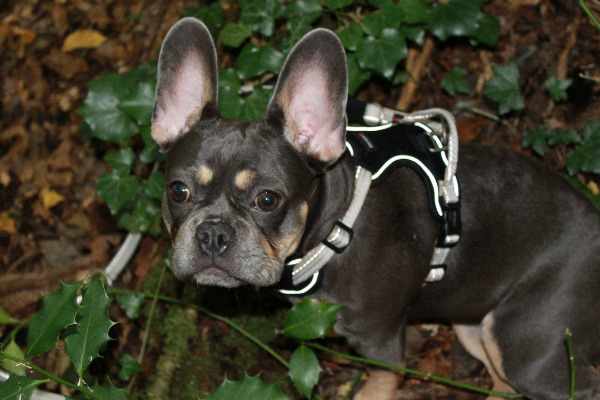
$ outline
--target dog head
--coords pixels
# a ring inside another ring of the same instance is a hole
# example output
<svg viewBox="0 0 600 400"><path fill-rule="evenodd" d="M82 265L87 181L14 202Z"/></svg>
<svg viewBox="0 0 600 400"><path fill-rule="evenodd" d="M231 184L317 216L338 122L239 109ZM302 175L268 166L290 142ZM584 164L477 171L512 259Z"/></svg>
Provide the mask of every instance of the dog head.
<svg viewBox="0 0 600 400"><path fill-rule="evenodd" d="M173 242L171 269L178 279L194 278L199 284L234 287L244 284L263 286L275 284L281 277L284 261L296 248L302 239L307 220L309 191L315 175L337 160L345 150L345 108L347 97L347 71L343 46L335 34L323 29L310 32L291 51L281 72L263 120L251 122L230 120L220 117L218 109L218 72L215 47L207 28L197 19L185 18L172 27L162 45L159 58L157 86L152 125L152 136L166 155L166 191L163 201L163 216Z"/></svg>

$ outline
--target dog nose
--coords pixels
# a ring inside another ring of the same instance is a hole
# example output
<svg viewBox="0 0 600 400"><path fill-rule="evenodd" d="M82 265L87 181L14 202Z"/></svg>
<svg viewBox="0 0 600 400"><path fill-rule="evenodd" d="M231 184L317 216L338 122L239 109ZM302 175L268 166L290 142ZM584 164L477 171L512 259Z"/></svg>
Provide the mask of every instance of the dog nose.
<svg viewBox="0 0 600 400"><path fill-rule="evenodd" d="M199 243L200 249L205 255L216 256L223 254L228 246L235 237L235 230L231 225L222 221L215 222L209 221L205 221L198 226L196 233L196 238Z"/></svg>

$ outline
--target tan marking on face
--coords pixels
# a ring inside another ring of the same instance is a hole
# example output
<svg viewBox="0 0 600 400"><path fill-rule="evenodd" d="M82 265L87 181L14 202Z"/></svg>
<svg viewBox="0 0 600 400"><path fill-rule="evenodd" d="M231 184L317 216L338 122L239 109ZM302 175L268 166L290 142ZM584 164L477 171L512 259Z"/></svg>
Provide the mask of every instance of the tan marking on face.
<svg viewBox="0 0 600 400"><path fill-rule="evenodd" d="M200 165L197 169L196 174L199 181L202 185L207 185L212 179L214 174L212 170L213 169L211 169L205 165Z"/></svg>
<svg viewBox="0 0 600 400"><path fill-rule="evenodd" d="M250 183L254 178L256 175L255 171L249 170L243 170L239 172L238 172L235 177L235 184L239 189L243 190L247 188Z"/></svg>

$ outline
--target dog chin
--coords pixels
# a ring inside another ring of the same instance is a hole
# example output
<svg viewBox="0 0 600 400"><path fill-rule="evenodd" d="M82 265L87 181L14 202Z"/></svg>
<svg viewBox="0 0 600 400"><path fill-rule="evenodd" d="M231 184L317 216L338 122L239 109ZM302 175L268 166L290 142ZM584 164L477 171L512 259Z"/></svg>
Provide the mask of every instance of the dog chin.
<svg viewBox="0 0 600 400"><path fill-rule="evenodd" d="M202 285L211 286L215 286L229 288L235 288L247 284L247 283L235 277L230 275L223 271L215 268L211 268L196 274L192 277L198 284Z"/></svg>

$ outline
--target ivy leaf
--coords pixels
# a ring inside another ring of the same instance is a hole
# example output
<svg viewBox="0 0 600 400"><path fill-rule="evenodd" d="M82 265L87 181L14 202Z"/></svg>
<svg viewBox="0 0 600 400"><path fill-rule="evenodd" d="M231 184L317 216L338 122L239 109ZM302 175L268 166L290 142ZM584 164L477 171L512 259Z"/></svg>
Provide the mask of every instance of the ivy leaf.
<svg viewBox="0 0 600 400"><path fill-rule="evenodd" d="M471 36L474 41L472 41L473 46L476 46L478 42L486 45L492 47L496 46L498 40L500 29L500 22L491 14L483 12L479 14L476 24L477 28Z"/></svg>
<svg viewBox="0 0 600 400"><path fill-rule="evenodd" d="M321 369L317 358L313 350L304 345L302 345L296 349L291 356L290 363L289 375L292 381L301 394L308 398L309 398L314 387L318 382Z"/></svg>
<svg viewBox="0 0 600 400"><path fill-rule="evenodd" d="M242 80L262 75L267 71L262 65L260 61L261 55L259 48L249 43L243 47L243 48L240 54L239 54L237 63L238 69L237 68L238 77Z"/></svg>
<svg viewBox="0 0 600 400"><path fill-rule="evenodd" d="M349 26L337 32L338 36L346 49L351 51L355 51L364 33L363 27L358 23L352 22Z"/></svg>
<svg viewBox="0 0 600 400"><path fill-rule="evenodd" d="M352 0L325 0L325 6L331 10L337 10L346 7L350 5L355 1Z"/></svg>
<svg viewBox="0 0 600 400"><path fill-rule="evenodd" d="M384 6L386 7L377 12L369 14L365 17L362 23L362 27L367 34L375 37L379 37L384 29L389 28L399 28L402 16L402 10L397 6L393 4Z"/></svg>
<svg viewBox="0 0 600 400"><path fill-rule="evenodd" d="M355 54L348 54L347 57L348 79L348 90L350 95L354 94L362 84L370 79L371 73L368 71L364 70L360 67L356 58Z"/></svg>
<svg viewBox="0 0 600 400"><path fill-rule="evenodd" d="M150 125L153 111L155 92L155 88L156 86L154 82L142 82L137 85L128 95L123 98L119 105L119 108L130 116L136 121L138 125Z"/></svg>
<svg viewBox="0 0 600 400"><path fill-rule="evenodd" d="M7 381L0 384L0 400L29 400L37 386L45 381L31 379L25 376L10 375Z"/></svg>
<svg viewBox="0 0 600 400"><path fill-rule="evenodd" d="M266 399L273 400L291 400L278 387L264 384L258 376L252 377L246 376L240 380L235 382L225 379L224 383L217 389L210 394L205 400L229 400L233 399L238 400L262 400Z"/></svg>
<svg viewBox="0 0 600 400"><path fill-rule="evenodd" d="M148 232L154 235L158 235L160 232L160 222L162 218L161 208L159 203L150 199L147 196L143 195L137 197L131 210L122 214L118 220L118 226L124 228L131 232Z"/></svg>
<svg viewBox="0 0 600 400"><path fill-rule="evenodd" d="M139 311L145 300L145 295L142 293L136 293L131 295L126 295L117 297L116 302L125 310L126 314L129 319L134 319L138 317Z"/></svg>
<svg viewBox="0 0 600 400"><path fill-rule="evenodd" d="M98 196L104 199L112 214L115 215L121 208L125 204L136 199L138 194L139 184L138 179L132 175L119 176L114 170L113 172L104 174L99 177L96 183Z"/></svg>
<svg viewBox="0 0 600 400"><path fill-rule="evenodd" d="M124 381L128 381L132 376L142 372L142 367L129 353L124 353L120 360L121 369L119 373L119 377Z"/></svg>
<svg viewBox="0 0 600 400"><path fill-rule="evenodd" d="M223 20L225 16L225 12L223 8L219 2L212 2L209 6L189 7L184 7L184 15L189 16L196 17L205 23L212 35L215 36L218 29L221 28Z"/></svg>
<svg viewBox="0 0 600 400"><path fill-rule="evenodd" d="M600 120L586 121L583 134L583 141L580 146L567 156L565 163L569 174L573 175L579 171L600 174Z"/></svg>
<svg viewBox="0 0 600 400"><path fill-rule="evenodd" d="M332 328L336 320L336 313L343 305L328 303L327 302L320 304L310 299L306 299L292 306L286 317L284 327L284 332L293 337L303 340L310 340L323 337L324 334Z"/></svg>
<svg viewBox="0 0 600 400"><path fill-rule="evenodd" d="M429 14L430 31L436 36L444 42L448 37L455 36L462 37L475 35L479 27L478 21L481 17L480 7L488 0L448 0L447 2L441 3L435 3L431 8Z"/></svg>
<svg viewBox="0 0 600 400"><path fill-rule="evenodd" d="M286 24L289 34L282 42L282 49L285 53L289 53L294 46L303 36L312 30L311 24L308 18L301 15L290 17Z"/></svg>
<svg viewBox="0 0 600 400"><path fill-rule="evenodd" d="M568 129L570 130L554 132L548 137L548 143L553 146L560 143L565 144L576 144L581 143L581 138L577 131L573 129Z"/></svg>
<svg viewBox="0 0 600 400"><path fill-rule="evenodd" d="M522 139L522 143L523 147L527 148L531 148L539 155L543 157L546 151L548 138L552 135L552 131L546 126L542 126L533 131L528 131L523 133Z"/></svg>
<svg viewBox="0 0 600 400"><path fill-rule="evenodd" d="M125 141L138 132L139 128L135 121L127 114L118 107L122 99L128 94L127 83L126 79L122 75L114 74L110 74L88 83L88 93L82 106L76 110L77 114L83 117L84 121L90 126L93 135L98 138L113 143L120 143Z"/></svg>
<svg viewBox="0 0 600 400"><path fill-rule="evenodd" d="M158 144L154 140L151 135L151 131L150 126L145 126L141 128L141 135L144 146L142 150L139 155L139 161L145 164L149 164L155 161L161 161L165 159L165 155L161 153Z"/></svg>
<svg viewBox="0 0 600 400"><path fill-rule="evenodd" d="M119 150L108 154L103 157L104 161L108 163L114 170L120 176L128 174L132 166L135 159L135 154L130 147L125 147Z"/></svg>
<svg viewBox="0 0 600 400"><path fill-rule="evenodd" d="M158 200L162 200L165 189L165 175L161 172L158 171L151 174L150 176L143 185L143 193L151 199Z"/></svg>
<svg viewBox="0 0 600 400"><path fill-rule="evenodd" d="M239 95L236 91L231 90L227 90L219 93L219 108L223 117L233 119L238 119L239 114L241 109L245 106L245 101Z"/></svg>
<svg viewBox="0 0 600 400"><path fill-rule="evenodd" d="M320 0L298 0L290 2L286 9L286 13L289 20L300 17L305 20L309 24L310 24L320 17L322 12L322 8Z"/></svg>
<svg viewBox="0 0 600 400"><path fill-rule="evenodd" d="M370 36L363 38L358 47L356 53L357 61L362 69L372 68L389 80L393 76L397 63L406 57L408 50L404 37L399 33L398 29L392 28L386 28L381 33L380 39Z"/></svg>
<svg viewBox="0 0 600 400"><path fill-rule="evenodd" d="M27 341L27 357L34 357L45 352L54 347L58 339L59 333L66 327L75 323L75 317L81 308L76 304L76 300L79 289L83 286L83 281L79 281L71 284L65 284L61 283L60 289L48 296L44 296L41 311L34 315L31 321Z"/></svg>
<svg viewBox="0 0 600 400"><path fill-rule="evenodd" d="M262 66L265 70L267 72L279 73L285 61L285 55L281 52L277 50L273 47L269 45L265 45L259 49L259 60Z"/></svg>
<svg viewBox="0 0 600 400"><path fill-rule="evenodd" d="M102 345L111 339L108 334L109 329L116 324L108 317L108 307L111 301L106 294L103 284L100 278L95 278L90 283L83 285L81 307L77 317L77 323L72 328L70 333L65 337L66 347L66 352L73 364L80 378L82 377L84 372L95 358L99 357L99 351Z"/></svg>
<svg viewBox="0 0 600 400"><path fill-rule="evenodd" d="M241 17L241 21L251 26L252 30L260 33L268 37L272 36L274 32L275 20L279 15L281 11L281 6L280 2L273 0L255 0L243 6Z"/></svg>
<svg viewBox="0 0 600 400"><path fill-rule="evenodd" d="M252 28L244 23L243 22L239 23L229 23L221 30L220 34L220 38L226 46L237 48L243 43L250 37L252 32Z"/></svg>
<svg viewBox="0 0 600 400"><path fill-rule="evenodd" d="M458 67L454 67L446 77L442 79L441 83L441 87L449 94L453 96L458 93L468 94L470 90L468 84L466 80L467 75L468 75L467 71Z"/></svg>
<svg viewBox="0 0 600 400"><path fill-rule="evenodd" d="M485 83L484 92L489 98L498 102L500 115L504 115L512 110L521 110L524 106L523 99L519 85L519 71L516 62L512 61L505 66L492 66L495 76Z"/></svg>
<svg viewBox="0 0 600 400"><path fill-rule="evenodd" d="M559 80L556 73L548 78L545 82L545 87L555 101L558 101L567 99L567 95L566 91L570 86L573 82L573 79L569 78L563 80Z"/></svg>
<svg viewBox="0 0 600 400"><path fill-rule="evenodd" d="M426 0L400 0L398 3L402 13L402 19L404 23L410 24L414 24L423 23L427 22L429 18L428 13L428 6Z"/></svg>

